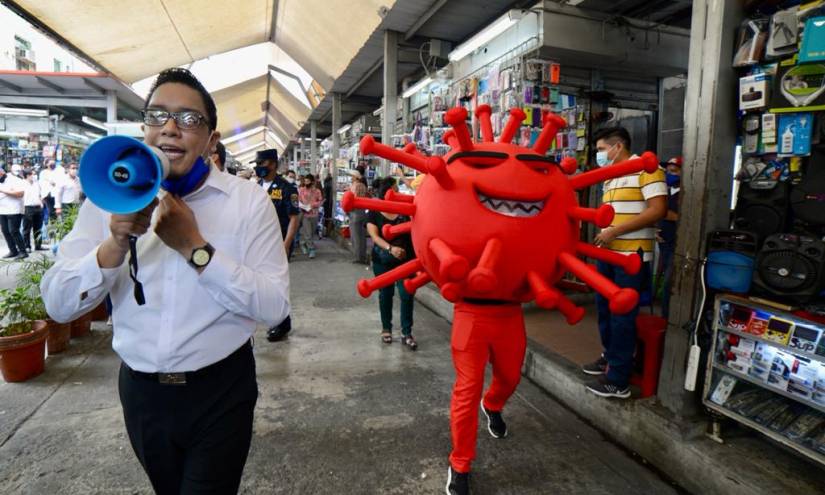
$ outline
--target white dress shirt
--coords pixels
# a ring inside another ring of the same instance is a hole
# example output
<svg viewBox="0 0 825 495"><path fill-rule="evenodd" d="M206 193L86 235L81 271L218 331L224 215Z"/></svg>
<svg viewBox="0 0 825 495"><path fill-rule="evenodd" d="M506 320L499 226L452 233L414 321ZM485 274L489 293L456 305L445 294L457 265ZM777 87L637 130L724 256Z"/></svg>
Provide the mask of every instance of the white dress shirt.
<svg viewBox="0 0 825 495"><path fill-rule="evenodd" d="M55 196L57 187L60 183L63 177L67 175L64 168L61 166L56 166L55 169L44 168L40 173L39 180L41 188L41 193L44 198L50 195Z"/></svg>
<svg viewBox="0 0 825 495"><path fill-rule="evenodd" d="M0 214L5 215L24 214L24 200L22 196L15 197L5 193L21 192L25 192L25 181L11 174L7 173L4 182L0 184Z"/></svg>
<svg viewBox="0 0 825 495"><path fill-rule="evenodd" d="M60 242L56 264L45 274L40 286L49 316L60 322L69 321L91 310L109 293L113 303L113 348L131 369L146 372L181 372L197 370L225 358L251 338L258 321L270 327L279 324L289 313L289 281L288 266L276 212L267 195L254 184L213 169L202 187L183 198L195 215L201 234L215 249L214 257L200 275L181 255L164 244L154 231L158 213L156 208L149 232L138 239L139 280L143 283L146 305L136 305L127 259L118 269L100 269L97 259L98 245L110 235L110 216L88 200L82 205L74 229Z"/></svg>
<svg viewBox="0 0 825 495"><path fill-rule="evenodd" d="M24 206L29 207L34 206L38 207L42 207L42 200L41 191L39 183L35 181L31 183L24 179L25 185Z"/></svg>
<svg viewBox="0 0 825 495"><path fill-rule="evenodd" d="M67 174L59 179L53 196L55 199L55 208L62 208L62 204L79 204L81 200L82 189L78 177L73 178Z"/></svg>

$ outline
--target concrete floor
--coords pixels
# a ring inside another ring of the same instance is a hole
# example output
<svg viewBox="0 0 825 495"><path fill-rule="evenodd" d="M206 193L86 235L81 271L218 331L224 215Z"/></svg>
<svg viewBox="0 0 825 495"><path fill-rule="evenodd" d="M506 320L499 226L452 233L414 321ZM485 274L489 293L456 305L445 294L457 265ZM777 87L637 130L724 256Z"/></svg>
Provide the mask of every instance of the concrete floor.
<svg viewBox="0 0 825 495"><path fill-rule="evenodd" d="M360 265L351 265L348 256L328 242L321 243L319 257L311 261L300 255L291 263L294 333L285 343L267 343L261 328L255 346L260 394L255 419L255 433L241 488L242 493L291 494L409 494L442 493L450 444L448 411L451 385L454 377L449 350L449 324L421 306L416 307L414 333L421 344L416 354L405 349L396 341L390 347L380 343L377 297L365 301L355 294L355 280L370 274ZM99 324L89 337L73 340L68 353L48 358L46 373L26 384L0 384L0 494L151 493L150 486L127 441L116 390L117 356L111 351L111 330ZM668 494L680 492L525 379L505 411L511 436L495 441L481 427L472 483L474 494Z"/></svg>

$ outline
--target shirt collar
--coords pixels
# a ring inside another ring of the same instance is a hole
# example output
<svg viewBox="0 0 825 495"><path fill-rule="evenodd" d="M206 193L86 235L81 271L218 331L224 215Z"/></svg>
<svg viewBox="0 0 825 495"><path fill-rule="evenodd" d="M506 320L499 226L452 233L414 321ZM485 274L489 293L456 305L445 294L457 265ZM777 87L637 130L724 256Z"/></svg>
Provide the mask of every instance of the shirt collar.
<svg viewBox="0 0 825 495"><path fill-rule="evenodd" d="M228 174L223 173L214 166L210 166L209 174L205 182L199 191L204 189L210 187L224 193L224 194L229 195Z"/></svg>

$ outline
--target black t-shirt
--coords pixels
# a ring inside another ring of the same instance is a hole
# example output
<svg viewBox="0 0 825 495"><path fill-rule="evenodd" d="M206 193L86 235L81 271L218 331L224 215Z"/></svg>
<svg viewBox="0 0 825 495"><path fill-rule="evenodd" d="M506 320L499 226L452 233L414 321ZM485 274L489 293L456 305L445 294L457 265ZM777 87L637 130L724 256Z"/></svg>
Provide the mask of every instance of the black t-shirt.
<svg viewBox="0 0 825 495"><path fill-rule="evenodd" d="M658 227L661 229L660 236L663 240L663 244L670 245L675 245L676 237L677 224L675 221L667 220L661 220ZM673 192L670 187L667 201L668 205L668 210L673 211L678 213L679 199L679 190Z"/></svg>
<svg viewBox="0 0 825 495"><path fill-rule="evenodd" d="M384 224L396 225L411 221L410 217L402 215L398 215L394 220L390 220L378 211L369 211L367 217L367 223L371 223L377 227L382 238L383 238L382 231ZM395 237L392 241L388 241L391 245L403 248L407 254L406 258L401 261L409 261L415 257L411 236L408 234L404 234Z"/></svg>

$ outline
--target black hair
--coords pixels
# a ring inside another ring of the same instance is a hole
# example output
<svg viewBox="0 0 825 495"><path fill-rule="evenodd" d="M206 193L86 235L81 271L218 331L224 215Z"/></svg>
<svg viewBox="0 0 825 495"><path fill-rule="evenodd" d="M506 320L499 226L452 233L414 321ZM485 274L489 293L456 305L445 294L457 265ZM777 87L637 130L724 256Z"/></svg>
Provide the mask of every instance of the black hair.
<svg viewBox="0 0 825 495"><path fill-rule="evenodd" d="M225 167L226 163L226 149L224 145L219 141L216 144L216 153L221 164L221 165Z"/></svg>
<svg viewBox="0 0 825 495"><path fill-rule="evenodd" d="M386 193L396 185L396 180L392 177L385 177L377 180L375 186L378 192L378 199L384 199Z"/></svg>
<svg viewBox="0 0 825 495"><path fill-rule="evenodd" d="M626 149L630 152L631 146L631 138L627 130L622 127L613 127L609 128L601 129L595 132L593 142L596 143L600 140L604 140L609 142L614 145L617 141L621 141Z"/></svg>
<svg viewBox="0 0 825 495"><path fill-rule="evenodd" d="M210 130L214 131L217 126L217 113L216 106L212 97L202 84L188 69L182 68L169 68L159 73L150 90L146 98L144 106L144 112L148 109L149 103L154 93L159 86L168 83L176 83L185 85L195 90L200 94L207 112L206 118Z"/></svg>
<svg viewBox="0 0 825 495"><path fill-rule="evenodd" d="M310 173L302 177L302 181L304 179L308 179L311 181L309 182L315 183L315 179L313 175Z"/></svg>

